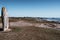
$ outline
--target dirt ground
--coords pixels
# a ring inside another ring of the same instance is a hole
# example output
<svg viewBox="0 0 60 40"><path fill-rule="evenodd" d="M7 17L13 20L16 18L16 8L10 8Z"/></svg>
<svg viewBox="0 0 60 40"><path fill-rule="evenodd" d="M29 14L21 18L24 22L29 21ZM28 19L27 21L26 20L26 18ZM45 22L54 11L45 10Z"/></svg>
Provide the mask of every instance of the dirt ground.
<svg viewBox="0 0 60 40"><path fill-rule="evenodd" d="M14 22L10 22L9 24L10 28L11 26L16 27L14 26L21 27L31 26L40 27L49 28L53 28L57 29L55 28L60 29L60 24L52 23L33 23L21 20L20 21ZM0 27L2 27L2 23L0 23Z"/></svg>
<svg viewBox="0 0 60 40"><path fill-rule="evenodd" d="M46 29L49 28L60 28L60 24L47 24L41 23L43 24L39 23L32 23L24 21L19 21L15 22L10 22L10 27L12 30L13 31L7 32L0 31L0 40L60 40L60 30L50 29ZM2 24L0 22L0 27L2 27Z"/></svg>
<svg viewBox="0 0 60 40"><path fill-rule="evenodd" d="M48 29L36 27L30 26L32 27L21 27L23 28L17 27L11 27L12 31L8 32L2 32L1 30L0 35L0 40L60 40L60 31L55 30L51 29Z"/></svg>

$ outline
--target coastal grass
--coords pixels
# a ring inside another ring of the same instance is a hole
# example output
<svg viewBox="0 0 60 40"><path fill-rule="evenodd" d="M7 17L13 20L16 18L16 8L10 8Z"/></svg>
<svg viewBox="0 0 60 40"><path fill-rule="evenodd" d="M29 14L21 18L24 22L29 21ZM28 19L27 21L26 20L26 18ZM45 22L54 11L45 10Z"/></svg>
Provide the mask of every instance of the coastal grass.
<svg viewBox="0 0 60 40"><path fill-rule="evenodd" d="M21 30L21 28L17 27L12 27L9 29L12 29L12 32L20 32Z"/></svg>

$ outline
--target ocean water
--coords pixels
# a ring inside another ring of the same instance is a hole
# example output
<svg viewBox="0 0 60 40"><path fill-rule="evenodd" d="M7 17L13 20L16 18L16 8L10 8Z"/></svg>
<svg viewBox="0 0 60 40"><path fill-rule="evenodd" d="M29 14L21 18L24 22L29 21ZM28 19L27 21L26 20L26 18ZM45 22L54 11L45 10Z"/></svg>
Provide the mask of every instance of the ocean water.
<svg viewBox="0 0 60 40"><path fill-rule="evenodd" d="M44 18L44 20L51 21L56 21L60 22L60 18Z"/></svg>
<svg viewBox="0 0 60 40"><path fill-rule="evenodd" d="M60 18L39 18L39 17L35 19L39 20L43 20L52 21L60 22Z"/></svg>

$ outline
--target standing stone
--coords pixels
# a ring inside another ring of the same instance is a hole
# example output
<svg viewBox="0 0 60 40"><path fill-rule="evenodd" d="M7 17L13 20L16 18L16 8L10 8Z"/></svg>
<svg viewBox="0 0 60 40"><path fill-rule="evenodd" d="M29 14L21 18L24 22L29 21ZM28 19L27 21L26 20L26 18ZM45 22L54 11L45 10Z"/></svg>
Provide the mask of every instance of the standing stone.
<svg viewBox="0 0 60 40"><path fill-rule="evenodd" d="M3 31L10 31L8 30L9 28L9 21L8 14L5 7L2 7L1 18L2 16L2 21Z"/></svg>

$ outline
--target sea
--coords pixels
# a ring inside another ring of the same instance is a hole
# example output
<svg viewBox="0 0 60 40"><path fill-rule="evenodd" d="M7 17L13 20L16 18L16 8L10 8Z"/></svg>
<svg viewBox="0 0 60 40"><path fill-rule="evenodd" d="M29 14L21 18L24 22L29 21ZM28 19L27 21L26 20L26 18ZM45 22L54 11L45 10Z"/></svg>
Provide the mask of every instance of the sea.
<svg viewBox="0 0 60 40"><path fill-rule="evenodd" d="M60 22L60 18L39 18L39 17L36 19L41 20L41 19L44 20L51 21Z"/></svg>
<svg viewBox="0 0 60 40"><path fill-rule="evenodd" d="M43 18L43 20L51 21L60 22L60 18Z"/></svg>

